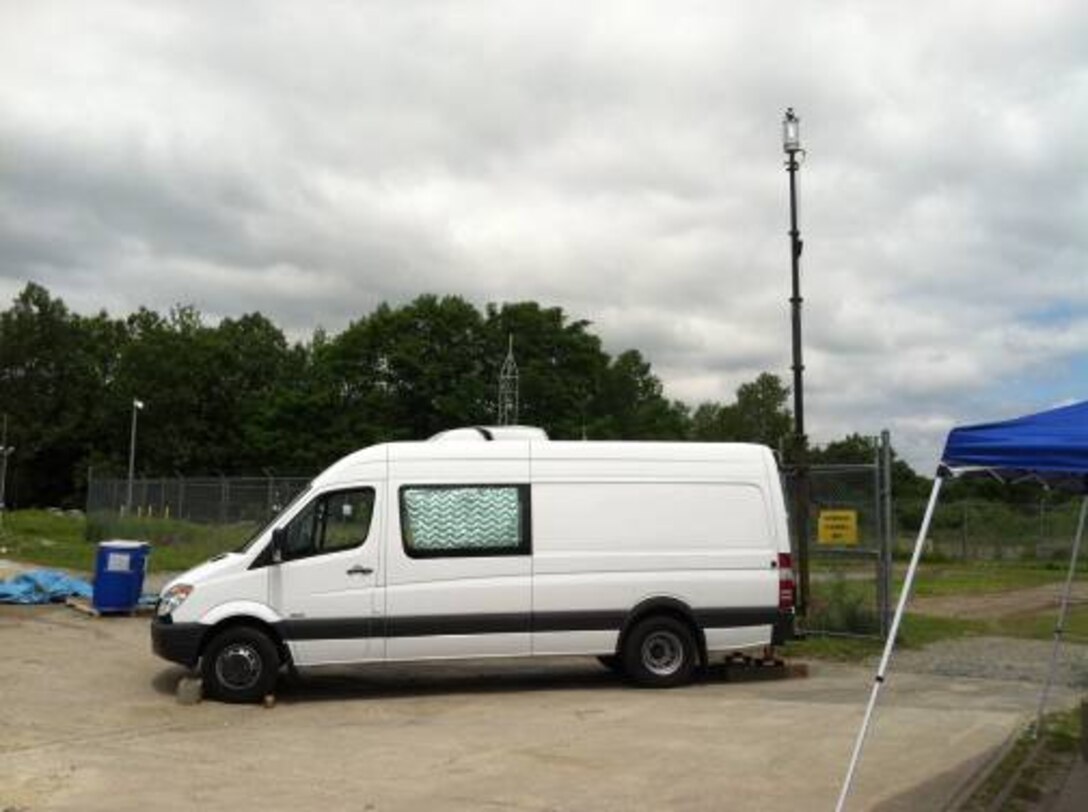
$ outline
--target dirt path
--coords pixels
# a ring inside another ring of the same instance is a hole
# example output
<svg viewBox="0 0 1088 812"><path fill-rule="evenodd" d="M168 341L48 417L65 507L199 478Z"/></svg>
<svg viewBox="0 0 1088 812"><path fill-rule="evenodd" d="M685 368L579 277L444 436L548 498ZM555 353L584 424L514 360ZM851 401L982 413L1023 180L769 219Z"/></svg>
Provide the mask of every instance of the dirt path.
<svg viewBox="0 0 1088 812"><path fill-rule="evenodd" d="M935 597L916 597L911 601L910 610L922 614L952 617L968 620L984 620L996 617L1005 617L1058 609L1064 583L1059 582L1042 586L984 594L951 595ZM1071 594L1071 605L1082 605L1088 603L1088 582L1074 582Z"/></svg>

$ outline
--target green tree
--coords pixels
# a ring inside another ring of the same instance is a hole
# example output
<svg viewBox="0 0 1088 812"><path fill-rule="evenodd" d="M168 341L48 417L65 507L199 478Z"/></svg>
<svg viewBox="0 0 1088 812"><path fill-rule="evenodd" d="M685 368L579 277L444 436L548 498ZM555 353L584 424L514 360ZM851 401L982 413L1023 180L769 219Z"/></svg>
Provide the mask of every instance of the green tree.
<svg viewBox="0 0 1088 812"><path fill-rule="evenodd" d="M396 309L383 303L373 313L357 321L315 354L315 362L321 369L322 380L333 389L330 394L335 409L336 435L352 448L375 441L425 437L453 425L483 422L487 384L484 373L485 332L479 311L460 297L437 297L427 295Z"/></svg>
<svg viewBox="0 0 1088 812"><path fill-rule="evenodd" d="M710 402L701 404L692 414L690 432L691 438L702 441L737 441L761 443L777 449L792 434L792 414L786 407L790 391L777 376L769 373L762 373L753 381L738 386L735 403L727 404Z"/></svg>
<svg viewBox="0 0 1088 812"><path fill-rule="evenodd" d="M594 415L594 400L608 365L608 358L601 348L600 340L588 331L589 322L582 320L569 321L560 307L544 308L534 302L518 302L487 306L484 319L487 338L483 367L487 384L480 421L493 422L497 419L497 397L500 366L506 355L509 337L513 338L515 356L519 371L519 423L543 427L553 438L580 439Z"/></svg>
<svg viewBox="0 0 1088 812"><path fill-rule="evenodd" d="M592 438L660 440L680 440L686 435L688 415L686 407L681 403L668 401L664 396L661 381L652 373L650 365L637 350L627 350L615 358L604 371L597 396L593 402Z"/></svg>
<svg viewBox="0 0 1088 812"><path fill-rule="evenodd" d="M830 442L822 447L815 447L810 450L809 461L813 464L868 464L875 460L880 438L852 433L843 438ZM931 482L917 474L908 463L900 459L893 447L892 452L892 490L896 498L905 499L921 498L928 492Z"/></svg>
<svg viewBox="0 0 1088 812"><path fill-rule="evenodd" d="M77 471L82 472L97 430L105 418L102 392L115 372L117 355L123 342L123 332L103 314L87 319L71 313L60 299L52 297L44 287L29 282L16 298L11 308L0 314L0 411L9 415L9 444L16 446L9 470L9 501L16 504L25 501L42 504L70 504Z"/></svg>
<svg viewBox="0 0 1088 812"><path fill-rule="evenodd" d="M29 504L78 504L88 465L100 474L123 474L127 466L128 435L134 397L147 404L141 417L136 471L146 475L203 474L310 473L355 448L381 441L422 438L452 426L495 423L499 368L512 335L520 376L520 422L544 427L556 439L682 439L759 442L778 448L790 434L789 391L777 376L764 374L739 386L732 403L704 403L694 410L667 397L649 362L634 348L610 357L587 321L570 319L561 308L521 302L488 305L482 312L461 297L424 295L403 306L381 305L333 337L318 329L309 342L290 344L275 323L256 312L209 325L193 306L180 306L163 315L143 307L121 320L75 315L42 287L31 282L0 317L0 410L10 413L11 442L17 446L11 493ZM814 460L871 457L869 440L854 435L814 451ZM910 468L897 460L896 475L906 484Z"/></svg>

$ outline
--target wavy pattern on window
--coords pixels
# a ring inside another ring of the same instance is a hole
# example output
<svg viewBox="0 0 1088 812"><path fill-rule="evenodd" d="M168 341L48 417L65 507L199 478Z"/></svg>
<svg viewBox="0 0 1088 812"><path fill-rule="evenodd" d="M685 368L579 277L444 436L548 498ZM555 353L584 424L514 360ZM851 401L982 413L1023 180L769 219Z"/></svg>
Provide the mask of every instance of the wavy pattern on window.
<svg viewBox="0 0 1088 812"><path fill-rule="evenodd" d="M518 548L521 542L521 523L519 491L518 487L486 486L449 488L406 488L403 493L406 541L410 548L421 551L434 550L489 550Z"/></svg>

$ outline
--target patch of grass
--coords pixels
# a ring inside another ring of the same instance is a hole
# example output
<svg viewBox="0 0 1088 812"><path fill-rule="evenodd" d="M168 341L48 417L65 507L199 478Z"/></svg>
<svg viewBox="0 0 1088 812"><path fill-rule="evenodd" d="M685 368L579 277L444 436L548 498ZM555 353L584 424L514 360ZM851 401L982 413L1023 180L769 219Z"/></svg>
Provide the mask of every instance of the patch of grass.
<svg viewBox="0 0 1088 812"><path fill-rule="evenodd" d="M1066 712L1047 715L1045 721L1046 735L1056 749L1063 751L1072 751L1076 750L1082 737L1085 733L1081 726L1082 715L1077 708Z"/></svg>
<svg viewBox="0 0 1088 812"><path fill-rule="evenodd" d="M87 572L93 572L97 541L112 539L147 541L153 546L148 561L149 572L186 570L226 550L238 549L258 528L253 522L228 525L205 525L174 520L138 518L124 519L96 516L85 519L81 516L60 515L44 511L18 511L6 515L0 539L1 557L48 567L57 567Z"/></svg>
<svg viewBox="0 0 1088 812"><path fill-rule="evenodd" d="M841 662L861 662L882 652L883 642L875 638L857 638L813 634L802 640L792 641L779 649L781 655L788 658L805 659L814 659Z"/></svg>
<svg viewBox="0 0 1088 812"><path fill-rule="evenodd" d="M1029 588L1064 581L1066 569L1052 564L1038 564L1034 565L1022 563L975 562L970 564L937 564L923 563L919 568L915 583L915 594L921 596L937 596L994 593L1017 589ZM1088 572L1077 571L1077 579L1088 579ZM903 573L897 575L897 588L901 586Z"/></svg>
<svg viewBox="0 0 1088 812"><path fill-rule="evenodd" d="M1049 789L1055 788L1074 756L1083 732L1080 728L1080 712L1076 710L1046 715L1043 736L1038 740L1031 729L1025 730L987 779L961 807L966 812L980 812L993 808L999 802L1004 810L1035 810Z"/></svg>
<svg viewBox="0 0 1088 812"><path fill-rule="evenodd" d="M984 621L988 633L998 635L1022 638L1051 640L1058 615L1057 609L1048 609L1043 611L995 618ZM1067 639L1088 641L1088 605L1071 606L1067 614L1064 630Z"/></svg>
<svg viewBox="0 0 1088 812"><path fill-rule="evenodd" d="M920 648L938 641L972 635L985 634L987 630L985 622L946 617L917 614L908 612L904 617L899 632L899 644L907 648Z"/></svg>
<svg viewBox="0 0 1088 812"><path fill-rule="evenodd" d="M83 540L86 522L82 515L74 514L70 515L41 510L27 510L4 513L3 528L0 532L0 558L4 558L46 566L88 571L92 568L94 549Z"/></svg>
<svg viewBox="0 0 1088 812"><path fill-rule="evenodd" d="M149 559L149 568L154 571L167 571L187 569L222 552L237 549L260 528L253 522L245 522L223 525L202 524L173 519L138 517L120 517L113 514L94 514L87 519L87 538L94 542L112 538L145 541L152 545L152 553Z"/></svg>
<svg viewBox="0 0 1088 812"><path fill-rule="evenodd" d="M859 662L881 654L885 643L875 637L847 637L830 634L810 633L806 639L791 642L781 649L784 656L805 659L818 659L842 662ZM942 640L987 633L987 625L983 622L914 614L907 612L900 627L898 648L920 648Z"/></svg>
<svg viewBox="0 0 1088 812"><path fill-rule="evenodd" d="M811 591L807 616L804 625L808 630L863 635L879 635L880 621L876 608L874 585L871 579L851 579L842 571L824 574L810 581Z"/></svg>
<svg viewBox="0 0 1088 812"><path fill-rule="evenodd" d="M983 783L961 807L964 812L985 812L990 809L1029 757L1035 742L1030 732L1026 732L1021 735Z"/></svg>
<svg viewBox="0 0 1088 812"><path fill-rule="evenodd" d="M1055 585L1064 582L1067 570L1065 565L1041 564L1033 565L985 562L967 566L963 564L930 566L922 565L915 583L915 596L943 596L992 594L1047 585ZM951 618L927 617L927 625L955 623L966 624L965 633L972 633L1046 640L1051 639L1057 618L1057 608L1048 608L1042 611L992 617L974 621L958 621ZM1068 638L1088 641L1088 606L1074 604L1068 612L1065 629ZM1077 571L1077 580L1083 580L1088 574ZM921 631L924 639L926 632L923 624ZM915 616L915 628L921 616Z"/></svg>
<svg viewBox="0 0 1088 812"><path fill-rule="evenodd" d="M48 538L57 542L71 542L82 540L85 527L85 520L82 514L42 510L27 510L4 513L3 530L14 535Z"/></svg>
<svg viewBox="0 0 1088 812"><path fill-rule="evenodd" d="M810 583L809 617L804 625L809 631L858 634L876 634L879 629L876 607L877 589L871 563L863 566L814 567ZM1060 583L1065 579L1066 567L1045 563L1012 563L978 562L973 564L924 562L919 569L912 598L993 594ZM926 640L934 632L941 638L955 634L982 633L1045 638L1052 632L1053 612L1047 612L1038 617L1019 618L1008 624L1001 618L975 623L952 620L946 624L939 618L914 618L904 629L905 636ZM892 607L903 584L904 570L900 567L893 582ZM1088 630L1079 616L1071 622L1071 635L1088 635Z"/></svg>

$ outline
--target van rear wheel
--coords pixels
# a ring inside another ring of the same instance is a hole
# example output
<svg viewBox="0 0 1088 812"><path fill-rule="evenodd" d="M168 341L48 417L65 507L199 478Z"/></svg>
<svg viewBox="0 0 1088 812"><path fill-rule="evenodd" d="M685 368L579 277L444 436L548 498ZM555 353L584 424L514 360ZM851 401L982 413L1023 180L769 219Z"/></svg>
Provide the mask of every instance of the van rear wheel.
<svg viewBox="0 0 1088 812"><path fill-rule="evenodd" d="M201 659L201 667L205 691L210 697L231 703L258 702L274 688L280 664L276 647L265 633L250 627L235 627L224 630L210 642Z"/></svg>
<svg viewBox="0 0 1088 812"><path fill-rule="evenodd" d="M625 638L622 655L622 663L625 671L636 683L645 687L662 688L674 687L688 683L691 679L697 662L697 653L695 640L688 626L675 618L656 615L637 624Z"/></svg>

